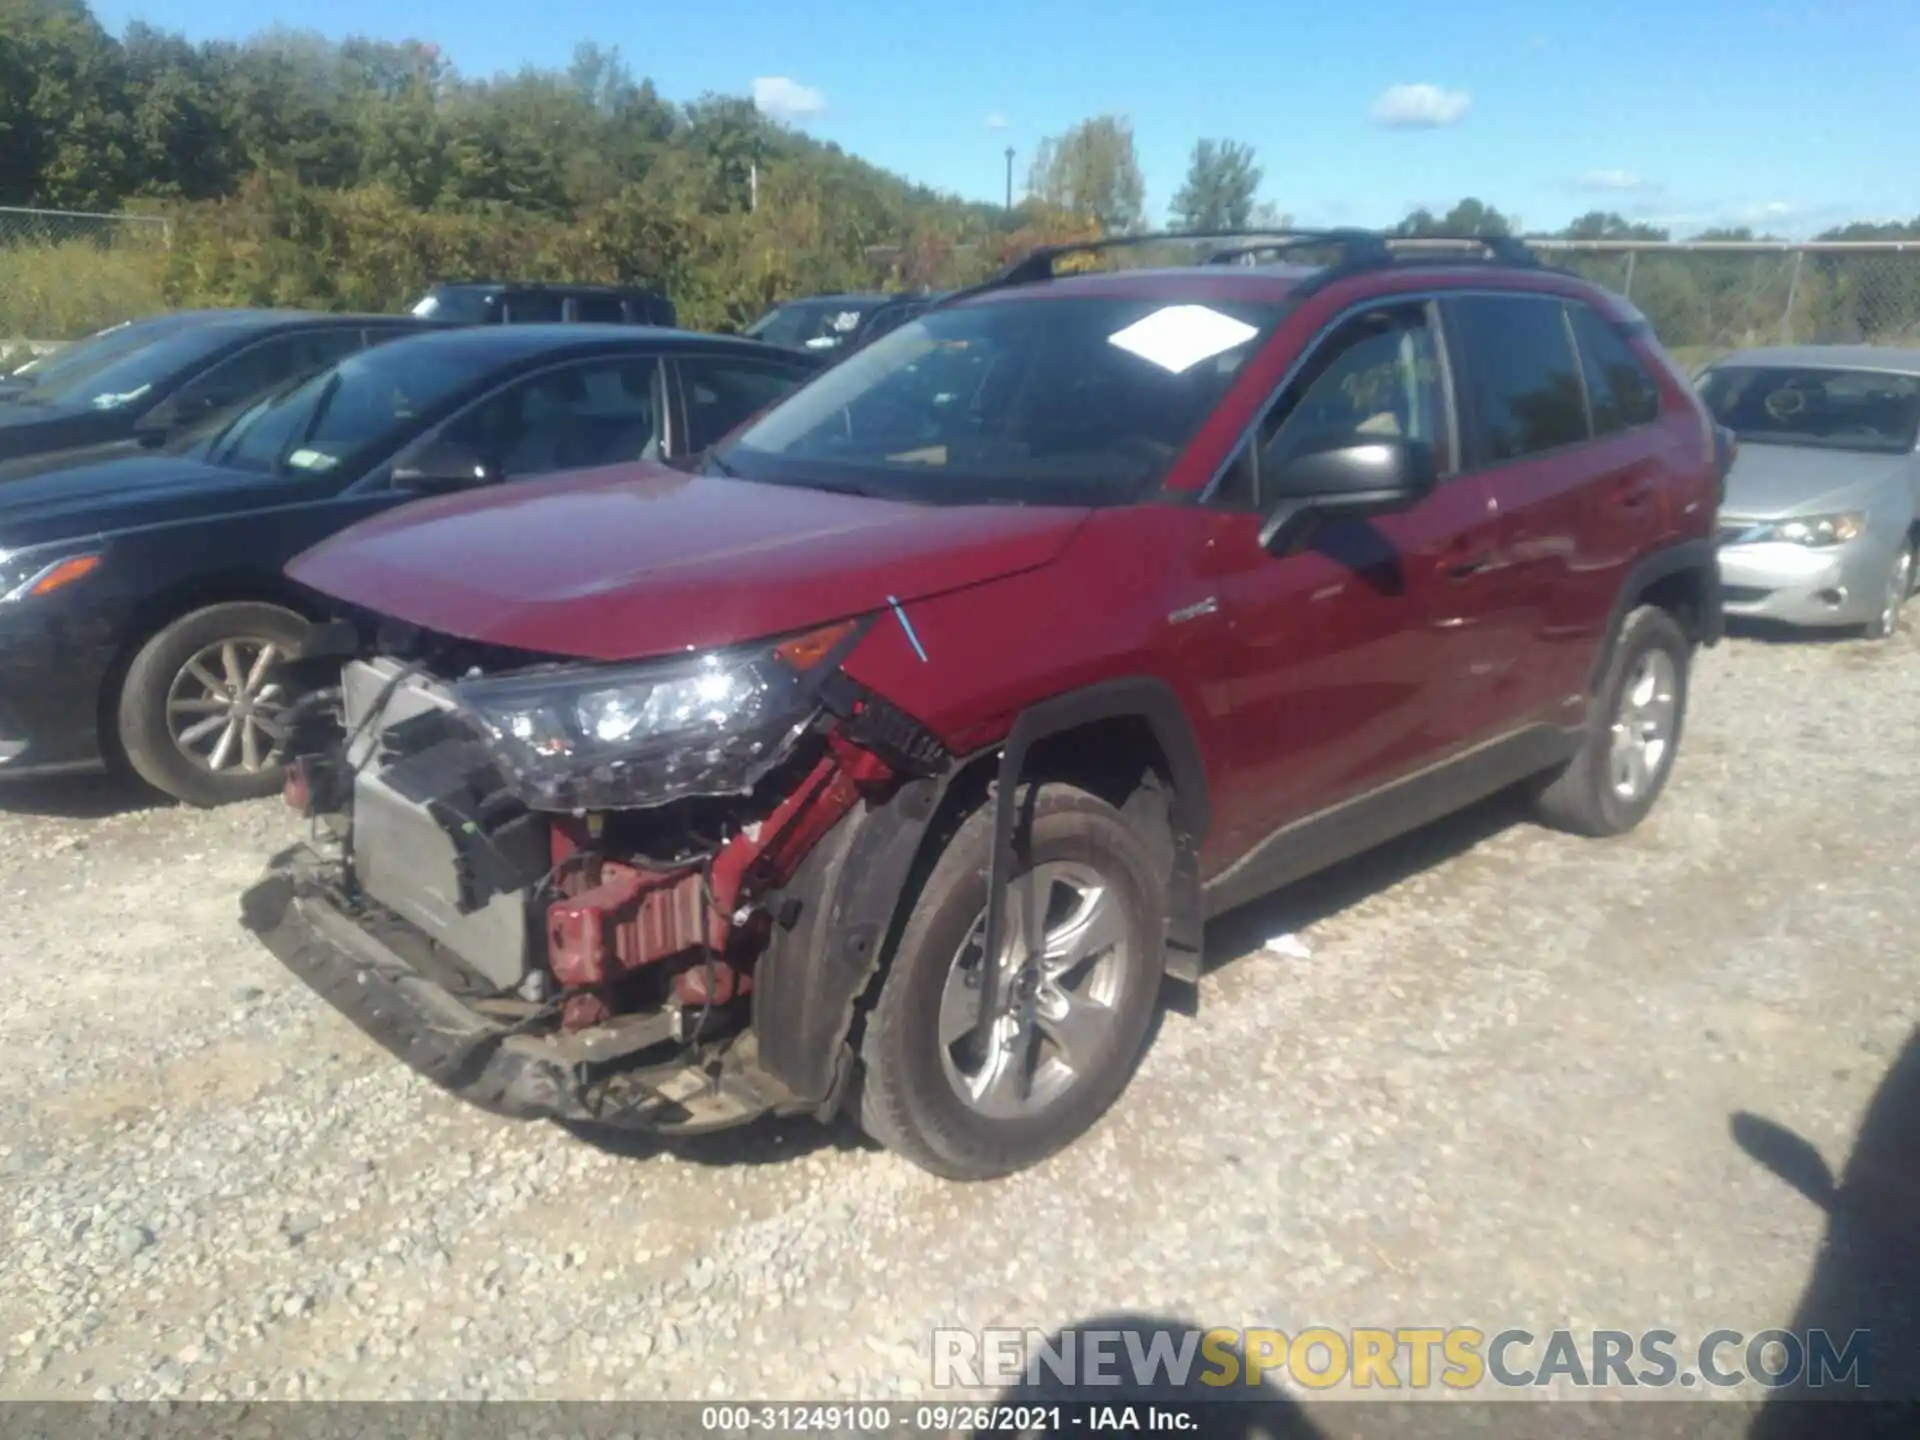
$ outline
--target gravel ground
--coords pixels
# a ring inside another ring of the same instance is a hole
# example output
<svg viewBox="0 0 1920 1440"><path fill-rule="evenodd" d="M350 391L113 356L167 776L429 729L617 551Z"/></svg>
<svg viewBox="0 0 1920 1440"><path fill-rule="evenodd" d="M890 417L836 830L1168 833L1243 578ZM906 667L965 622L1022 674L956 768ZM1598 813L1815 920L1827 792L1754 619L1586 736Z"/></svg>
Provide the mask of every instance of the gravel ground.
<svg viewBox="0 0 1920 1440"><path fill-rule="evenodd" d="M795 1122L666 1150L606 1148L553 1127L493 1120L418 1081L292 980L237 925L236 894L293 828L276 801L213 813L142 807L100 784L0 790L0 1047L21 1079L0 1096L0 1397L881 1397L925 1392L934 1325L1052 1327L1119 1312L1227 1326L1449 1325L1754 1331L1789 1320L1821 1248L1824 1213L1733 1142L1729 1118L1747 1110L1797 1131L1840 1170L1868 1102L1920 1017L1920 911L1912 798L1920 793L1920 644L1735 642L1702 657L1676 780L1639 833L1606 845L1559 838L1490 805L1221 923L1216 953L1241 955L1208 978L1195 1015L1169 1014L1129 1095L1093 1136L1042 1169L993 1186L950 1187L842 1133ZM1307 959L1257 948L1297 931Z"/></svg>

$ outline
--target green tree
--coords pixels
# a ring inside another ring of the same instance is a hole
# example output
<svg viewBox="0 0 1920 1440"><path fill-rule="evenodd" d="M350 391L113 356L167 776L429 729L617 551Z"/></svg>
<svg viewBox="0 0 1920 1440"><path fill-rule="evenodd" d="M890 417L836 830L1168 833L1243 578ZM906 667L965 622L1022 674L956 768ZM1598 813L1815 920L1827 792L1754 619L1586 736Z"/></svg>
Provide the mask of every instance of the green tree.
<svg viewBox="0 0 1920 1440"><path fill-rule="evenodd" d="M1393 233L1410 238L1454 235L1499 236L1515 234L1519 227L1517 222L1479 199L1468 197L1458 202L1442 216L1437 217L1425 207L1414 210L1396 226Z"/></svg>
<svg viewBox="0 0 1920 1440"><path fill-rule="evenodd" d="M94 210L110 206L126 184L128 169L125 75L120 49L80 0L0 0L0 203Z"/></svg>
<svg viewBox="0 0 1920 1440"><path fill-rule="evenodd" d="M1264 172L1256 163L1253 148L1232 140L1200 139L1194 147L1185 181L1173 199L1171 210L1174 229L1196 231L1243 228L1249 224L1255 205L1255 197Z"/></svg>
<svg viewBox="0 0 1920 1440"><path fill-rule="evenodd" d="M1593 241L1636 240L1652 242L1664 242L1670 239L1670 233L1665 229L1642 223L1631 222L1614 212L1591 211L1579 216L1561 231L1558 238Z"/></svg>
<svg viewBox="0 0 1920 1440"><path fill-rule="evenodd" d="M1061 136L1041 141L1030 168L1029 190L1052 210L1092 219L1106 233L1124 233L1137 229L1143 216L1144 186L1130 121L1107 114L1081 122Z"/></svg>

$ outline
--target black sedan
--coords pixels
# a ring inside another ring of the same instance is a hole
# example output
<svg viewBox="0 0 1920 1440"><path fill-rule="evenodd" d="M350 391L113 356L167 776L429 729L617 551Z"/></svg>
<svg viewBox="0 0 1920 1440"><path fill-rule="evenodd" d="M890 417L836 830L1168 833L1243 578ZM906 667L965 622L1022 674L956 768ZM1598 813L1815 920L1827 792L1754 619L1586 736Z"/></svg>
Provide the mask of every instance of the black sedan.
<svg viewBox="0 0 1920 1440"><path fill-rule="evenodd" d="M174 312L111 328L46 356L0 380L0 461L111 443L164 440L261 395L284 381L323 368L370 344L438 327L431 321L410 316L321 314L278 309Z"/></svg>
<svg viewBox="0 0 1920 1440"><path fill-rule="evenodd" d="M352 522L429 493L644 458L671 460L696 453L822 367L823 361L747 340L641 327L574 324L466 328L418 335L368 349L263 399L191 444L107 461L75 456L0 468L0 777L126 764L153 786L191 804L210 805L269 793L280 784L277 756L285 710L304 680L289 660L325 609L282 575L291 557Z"/></svg>

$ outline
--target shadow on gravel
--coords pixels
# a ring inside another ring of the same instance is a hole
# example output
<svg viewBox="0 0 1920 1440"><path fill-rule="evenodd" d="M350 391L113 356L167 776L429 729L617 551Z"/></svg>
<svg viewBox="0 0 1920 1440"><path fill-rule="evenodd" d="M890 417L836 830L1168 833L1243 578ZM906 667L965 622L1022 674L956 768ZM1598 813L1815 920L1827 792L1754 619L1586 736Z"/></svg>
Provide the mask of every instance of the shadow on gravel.
<svg viewBox="0 0 1920 1440"><path fill-rule="evenodd" d="M1799 1336L1822 1330L1840 1355L1855 1332L1866 1332L1867 1389L1861 1398L1905 1402L1891 1413L1876 1406L1846 1417L1844 1428L1849 1435L1886 1434L1920 1436L1920 1029L1915 1030L1887 1073L1867 1111L1843 1173L1837 1180L1817 1150L1800 1135L1773 1121L1743 1111L1731 1117L1732 1136L1741 1149L1822 1210L1829 1220L1815 1267L1787 1329ZM1775 1391L1749 1433L1754 1440L1810 1440L1838 1433L1832 1411L1794 1401L1844 1399L1853 1384L1845 1380L1816 1389L1807 1378Z"/></svg>
<svg viewBox="0 0 1920 1440"><path fill-rule="evenodd" d="M576 1138L610 1154L626 1159L649 1159L668 1154L681 1161L718 1168L787 1163L808 1154L830 1148L846 1152L878 1152L881 1146L867 1138L849 1118L842 1116L825 1125L808 1118L783 1119L767 1118L745 1125L708 1134L671 1137L578 1123L566 1123L561 1126Z"/></svg>
<svg viewBox="0 0 1920 1440"><path fill-rule="evenodd" d="M1504 792L1223 915L1209 925L1205 944L1211 972L1260 948L1270 937L1302 931L1380 891L1454 858L1529 818L1528 805L1518 789Z"/></svg>
<svg viewBox="0 0 1920 1440"><path fill-rule="evenodd" d="M55 819L96 820L143 810L174 808L175 802L131 777L94 773L7 781L0 785L0 814L29 815Z"/></svg>
<svg viewBox="0 0 1920 1440"><path fill-rule="evenodd" d="M1115 1378L1113 1383L1071 1383L1055 1375L1036 1350L1024 1381L999 1393L994 1404L1019 1408L1057 1405L1207 1407L1199 1430L1185 1432L1229 1440L1324 1440L1324 1432L1310 1420L1302 1407L1262 1377L1248 1384L1244 1353L1236 1346L1218 1346L1202 1356L1195 1339L1208 1328L1178 1319L1123 1313L1088 1318L1046 1338L1046 1353L1086 1360L1097 1336L1104 1369ZM1201 1377L1221 1375L1220 1356L1231 1354L1233 1366L1232 1384L1206 1384ZM1153 1365L1155 1357L1177 1358L1184 1350L1192 1362L1179 1374L1169 1374L1167 1364ZM1147 1357L1150 1374L1142 1384L1134 1377L1134 1356ZM1008 1433L1002 1430L973 1429L971 1436ZM1065 1433L1082 1433L1089 1427L1070 1427ZM1128 1428L1148 1429L1142 1421Z"/></svg>
<svg viewBox="0 0 1920 1440"><path fill-rule="evenodd" d="M1775 622L1748 618L1726 617L1726 634L1728 638L1753 641L1773 645L1827 647L1865 644L1861 627L1799 628Z"/></svg>

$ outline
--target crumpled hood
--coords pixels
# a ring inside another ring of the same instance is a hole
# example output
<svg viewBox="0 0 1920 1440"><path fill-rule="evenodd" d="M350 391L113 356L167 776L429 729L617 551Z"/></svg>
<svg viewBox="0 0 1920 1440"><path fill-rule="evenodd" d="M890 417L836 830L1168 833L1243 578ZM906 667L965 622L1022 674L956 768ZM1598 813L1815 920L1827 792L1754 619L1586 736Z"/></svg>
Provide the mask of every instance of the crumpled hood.
<svg viewBox="0 0 1920 1440"><path fill-rule="evenodd" d="M295 558L286 573L303 585L347 603L444 634L512 648L611 661L714 648L826 622L998 578L1046 564L1061 552L1089 511L1080 507L921 505L684 473L652 465L625 465L565 477L531 480L408 504L348 529Z"/></svg>
<svg viewBox="0 0 1920 1440"><path fill-rule="evenodd" d="M1799 514L1823 513L1864 502L1877 487L1898 477L1911 458L1903 455L1869 454L1818 447L1744 441L1729 477L1721 515L1746 520L1784 518Z"/></svg>

